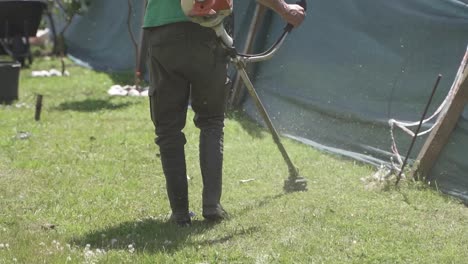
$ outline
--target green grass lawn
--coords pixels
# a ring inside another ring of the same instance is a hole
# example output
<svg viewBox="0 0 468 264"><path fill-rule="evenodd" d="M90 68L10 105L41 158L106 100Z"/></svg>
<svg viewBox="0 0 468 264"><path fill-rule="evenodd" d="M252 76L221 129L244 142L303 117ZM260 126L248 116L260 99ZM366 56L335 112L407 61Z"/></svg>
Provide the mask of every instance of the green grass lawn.
<svg viewBox="0 0 468 264"><path fill-rule="evenodd" d="M16 104L0 107L0 263L465 263L468 259L468 209L461 203L419 183L403 182L399 188L367 188L360 179L372 176L374 168L320 152L310 147L285 139L285 146L303 175L309 180L309 192L285 194L282 189L288 171L268 132L254 124L238 113L231 113L226 122L223 206L231 213L232 219L216 225L205 223L201 216L201 178L198 162L198 131L192 123L193 113L189 114L185 131L188 141L186 147L191 208L197 214L191 228L178 228L167 222L169 210L157 148L153 142L154 134L149 115L147 97L109 97L106 92L112 84L132 79L127 75L112 75L90 71L70 64L71 77L34 78L29 75L33 69L61 68L58 59L39 59L31 67L21 71L20 99ZM41 122L34 121L35 94L45 95ZM29 138L19 139L27 131Z"/></svg>

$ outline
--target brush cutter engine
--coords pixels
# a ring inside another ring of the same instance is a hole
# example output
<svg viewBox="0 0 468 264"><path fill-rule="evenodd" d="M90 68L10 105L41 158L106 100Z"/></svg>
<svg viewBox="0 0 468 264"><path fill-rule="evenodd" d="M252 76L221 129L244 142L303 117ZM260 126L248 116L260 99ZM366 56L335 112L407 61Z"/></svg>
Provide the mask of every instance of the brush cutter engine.
<svg viewBox="0 0 468 264"><path fill-rule="evenodd" d="M233 9L233 5L232 0L181 0L181 6L184 13L191 21L199 24L205 27L215 27L221 24L225 18L231 14Z"/></svg>
<svg viewBox="0 0 468 264"><path fill-rule="evenodd" d="M216 33L216 34L228 48L232 47L233 43L232 39L226 31L224 25L223 20L227 17L232 14L233 9L233 5L232 0L181 0L181 6L184 13L192 22L200 24L202 26L212 28Z"/></svg>

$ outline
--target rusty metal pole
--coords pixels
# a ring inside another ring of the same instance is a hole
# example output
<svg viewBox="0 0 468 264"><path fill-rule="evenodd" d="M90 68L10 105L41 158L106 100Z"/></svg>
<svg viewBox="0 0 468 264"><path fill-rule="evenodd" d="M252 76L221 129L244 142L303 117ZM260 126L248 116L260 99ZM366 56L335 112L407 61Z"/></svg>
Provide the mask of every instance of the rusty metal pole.
<svg viewBox="0 0 468 264"><path fill-rule="evenodd" d="M35 121L40 121L41 112L42 108L43 95L39 94L38 94L36 98L35 115Z"/></svg>
<svg viewBox="0 0 468 264"><path fill-rule="evenodd" d="M401 179L401 177L407 164L410 154L418 136L418 134L428 111L430 105L437 89L439 85L442 75L439 74L434 85L431 93L427 103L424 110L421 118L417 128L412 139L410 146L407 152L406 156L399 173L397 176L396 185L398 185Z"/></svg>

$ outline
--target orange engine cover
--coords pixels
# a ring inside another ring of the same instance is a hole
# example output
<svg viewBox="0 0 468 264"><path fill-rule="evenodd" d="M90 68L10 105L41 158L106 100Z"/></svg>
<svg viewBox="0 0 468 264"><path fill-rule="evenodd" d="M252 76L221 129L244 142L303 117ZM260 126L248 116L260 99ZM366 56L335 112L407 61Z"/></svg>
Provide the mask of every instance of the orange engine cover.
<svg viewBox="0 0 468 264"><path fill-rule="evenodd" d="M216 15L219 11L232 9L232 0L195 0L194 3L193 8L190 12L189 16L211 16Z"/></svg>

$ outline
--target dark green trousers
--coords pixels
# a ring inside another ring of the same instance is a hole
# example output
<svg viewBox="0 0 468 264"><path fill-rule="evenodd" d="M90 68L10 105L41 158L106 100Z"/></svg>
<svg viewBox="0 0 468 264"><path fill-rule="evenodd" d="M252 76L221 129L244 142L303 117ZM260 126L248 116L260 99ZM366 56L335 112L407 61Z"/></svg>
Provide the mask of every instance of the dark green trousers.
<svg viewBox="0 0 468 264"><path fill-rule="evenodd" d="M204 186L204 207L217 206L221 193L223 134L225 107L227 96L226 82L227 76L227 57L213 30L190 22L183 22L147 29L148 62L150 71L150 105L151 117L155 127L156 143L160 147L161 160L166 179L168 194L173 213L185 214L188 206L186 199L187 186L184 150L186 139L182 131L186 123L186 116L189 103L195 113L194 123L200 130L200 163L202 171Z"/></svg>
<svg viewBox="0 0 468 264"><path fill-rule="evenodd" d="M151 116L156 129L156 143L162 148L180 147L185 144L186 140L182 132L186 122L186 115L189 99L192 108L196 114L194 120L196 126L201 129L223 127L224 116L227 93L225 86L227 73L227 56L217 39L215 32L211 29L202 27L197 24L189 22L184 22L148 29L148 49L149 53L148 60L150 72L150 96Z"/></svg>

